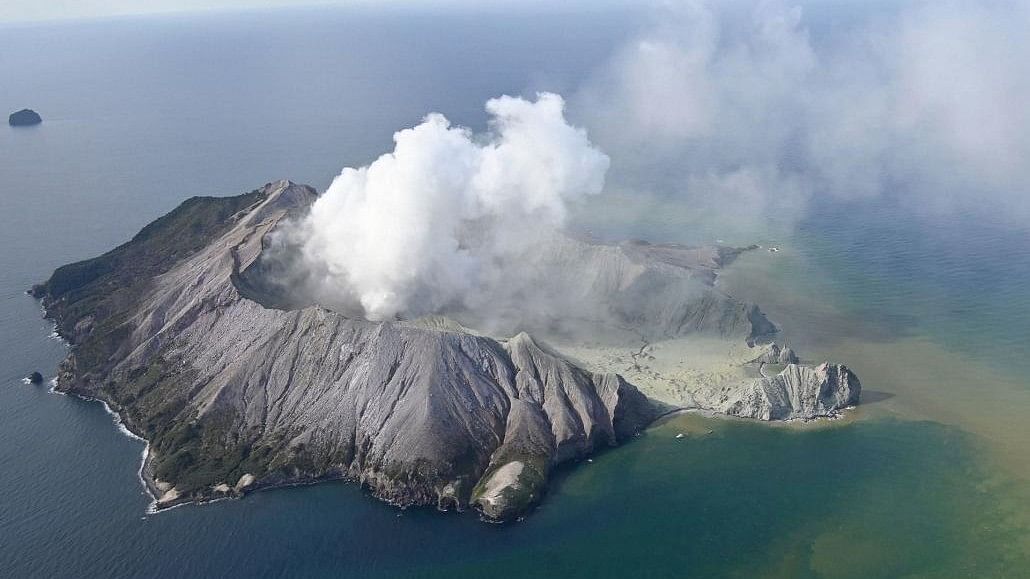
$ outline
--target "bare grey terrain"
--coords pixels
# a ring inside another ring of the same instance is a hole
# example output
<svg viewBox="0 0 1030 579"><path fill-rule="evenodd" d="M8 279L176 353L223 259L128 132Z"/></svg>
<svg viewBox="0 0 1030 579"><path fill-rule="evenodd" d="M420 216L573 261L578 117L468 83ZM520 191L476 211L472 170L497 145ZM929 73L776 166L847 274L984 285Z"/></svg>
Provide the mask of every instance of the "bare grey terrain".
<svg viewBox="0 0 1030 579"><path fill-rule="evenodd" d="M434 505L442 509L474 507L492 521L515 518L540 499L552 468L624 441L667 411L688 407L765 420L827 416L858 402L860 383L845 366L825 364L815 368L799 365L793 352L767 350L761 363L786 364L778 375L690 390L692 405L663 403L647 396L620 375L600 368L586 369L521 329L574 337L593 327L650 340L712 334L754 344L777 331L755 305L740 302L716 289L717 271L743 250L728 248L695 248L639 242L605 245L561 237L543 258L565 274L540 281L543 293L590 306L561 320L455 310L436 317L374 322L322 305L298 283L295 293L280 275L283 255L272 233L306 211L317 195L312 188L282 181L234 198L194 198L141 231L133 240L103 256L58 269L48 281L32 289L72 348L58 375L57 389L106 401L131 431L150 441L142 474L159 507L240 495L259 488L343 478L359 482L380 498L401 506ZM465 327L491 328L488 336Z"/></svg>

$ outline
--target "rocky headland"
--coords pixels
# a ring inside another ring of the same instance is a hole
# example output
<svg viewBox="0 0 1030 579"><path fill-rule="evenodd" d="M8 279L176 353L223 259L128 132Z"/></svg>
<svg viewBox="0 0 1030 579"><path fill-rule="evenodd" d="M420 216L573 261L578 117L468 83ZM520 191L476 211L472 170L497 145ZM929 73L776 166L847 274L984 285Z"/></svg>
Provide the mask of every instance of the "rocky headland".
<svg viewBox="0 0 1030 579"><path fill-rule="evenodd" d="M608 304L605 319L546 326L567 339L590 326L646 344L628 355L630 377L603 356L570 355L523 330L504 336L469 330L478 320L459 311L426 318L374 322L340 312L304 296L292 296L272 280L272 232L305 213L317 195L310 187L281 181L233 198L195 197L141 230L132 240L99 257L61 267L47 281L31 289L71 349L57 376L57 390L105 401L131 432L149 441L141 473L159 508L240 495L261 488L336 479L354 480L382 499L401 506L432 505L442 509L476 508L490 521L516 518L542 497L552 468L627 440L661 415L677 408L696 408L762 420L823 417L857 403L861 387L855 375L841 365L800 366L795 353L767 344L776 328L755 305L737 301L716 288L718 272L745 248L699 248L631 242L607 245L561 237L546 257L561 266L584 302ZM657 344L709 335L743 344L763 371L752 379L692 382L671 395L648 380L647 357ZM778 374L766 376L764 365L783 366Z"/></svg>

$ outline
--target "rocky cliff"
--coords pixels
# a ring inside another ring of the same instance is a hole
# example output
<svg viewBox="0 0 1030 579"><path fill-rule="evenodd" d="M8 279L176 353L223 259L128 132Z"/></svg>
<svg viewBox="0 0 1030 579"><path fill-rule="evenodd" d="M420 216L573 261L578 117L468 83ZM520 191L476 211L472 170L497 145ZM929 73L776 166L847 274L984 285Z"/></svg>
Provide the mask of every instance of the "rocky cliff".
<svg viewBox="0 0 1030 579"><path fill-rule="evenodd" d="M717 412L728 415L761 420L805 420L836 415L843 409L857 405L860 397L861 385L854 373L844 365L825 363L813 368L791 362L778 374L744 382L729 388L699 388L691 392L693 407Z"/></svg>
<svg viewBox="0 0 1030 579"><path fill-rule="evenodd" d="M241 494L258 488L340 478L358 481L378 497L399 505L428 505L460 509L474 505L488 518L502 520L517 516L541 497L551 468L629 438L669 408L648 399L618 374L586 371L523 332L504 340L477 334L446 318L371 323L300 299L285 304L281 287L274 296L263 281L271 232L291 217L302 215L317 195L311 188L282 181L234 198L193 198L145 228L129 242L97 258L59 268L47 282L32 289L72 349L59 371L57 389L106 401L131 431L150 441L142 474L159 507ZM753 305L740 303L711 289L715 268L734 255L726 250L699 250L637 243L606 247L571 241L554 255L595 256L572 267L588 270L604 260L617 275L594 277L589 292L609 292L620 323L636 322L643 333L735 332L748 339L775 329ZM765 419L790 418L856 402L859 386L847 369L827 367L814 370L800 368L723 400L710 400L713 410ZM654 289L658 299L634 305L643 288ZM810 373L827 378L813 391ZM676 289L690 288L676 300ZM836 387L854 383L852 392Z"/></svg>

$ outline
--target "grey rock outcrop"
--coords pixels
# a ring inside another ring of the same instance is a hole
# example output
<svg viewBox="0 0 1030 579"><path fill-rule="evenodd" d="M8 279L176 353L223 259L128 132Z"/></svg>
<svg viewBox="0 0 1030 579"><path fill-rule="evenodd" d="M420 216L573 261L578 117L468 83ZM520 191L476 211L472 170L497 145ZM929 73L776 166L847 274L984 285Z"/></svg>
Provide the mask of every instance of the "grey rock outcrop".
<svg viewBox="0 0 1030 579"><path fill-rule="evenodd" d="M784 365L793 364L799 364L799 359L796 353L792 349L788 347L784 347L781 351L778 357L779 363Z"/></svg>
<svg viewBox="0 0 1030 579"><path fill-rule="evenodd" d="M750 362L750 363L761 364L786 365L799 363L799 359L794 350L788 347L782 347L775 343L771 343L762 347L765 349L762 354Z"/></svg>
<svg viewBox="0 0 1030 579"><path fill-rule="evenodd" d="M696 407L734 416L766 421L773 420L807 420L815 418L836 416L844 409L858 404L861 391L860 381L852 371L843 365L824 363L815 368L791 363L784 370L775 376L759 378L736 387L700 389L693 394Z"/></svg>
<svg viewBox="0 0 1030 579"><path fill-rule="evenodd" d="M23 109L9 115L9 126L30 126L42 123L42 118L38 113L30 109Z"/></svg>

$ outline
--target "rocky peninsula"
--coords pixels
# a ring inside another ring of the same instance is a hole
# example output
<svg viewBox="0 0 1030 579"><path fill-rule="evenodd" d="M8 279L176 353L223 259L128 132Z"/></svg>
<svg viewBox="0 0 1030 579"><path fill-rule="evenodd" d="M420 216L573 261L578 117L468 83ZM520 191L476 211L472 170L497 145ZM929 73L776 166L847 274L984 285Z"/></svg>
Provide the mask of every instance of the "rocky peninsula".
<svg viewBox="0 0 1030 579"><path fill-rule="evenodd" d="M149 441L142 476L158 508L241 495L257 489L332 479L355 480L377 497L400 506L431 505L443 509L475 508L488 520L513 520L542 498L552 468L628 440L662 414L680 408L697 408L763 420L827 416L858 402L861 387L855 375L841 365L799 366L795 353L767 345L776 328L755 305L737 301L716 288L717 272L743 249L690 247L635 242L607 245L562 238L548 258L565 262L584 294L609 304L610 317L594 323L643 343L636 354L646 357L655 344L707 336L738 341L760 361L783 365L780 374L692 386L674 396L662 396L658 381L639 389L602 356L583 356L607 350L586 348L574 353L522 330L506 337L469 330L476 319L454 316L374 322L341 313L303 296L289 296L271 278L270 248L275 230L307 211L317 194L309 187L282 180L237 197L194 197L143 229L132 240L99 257L61 267L47 281L31 289L71 348L57 375L57 390L104 401L133 433ZM632 358L643 378L647 362Z"/></svg>

